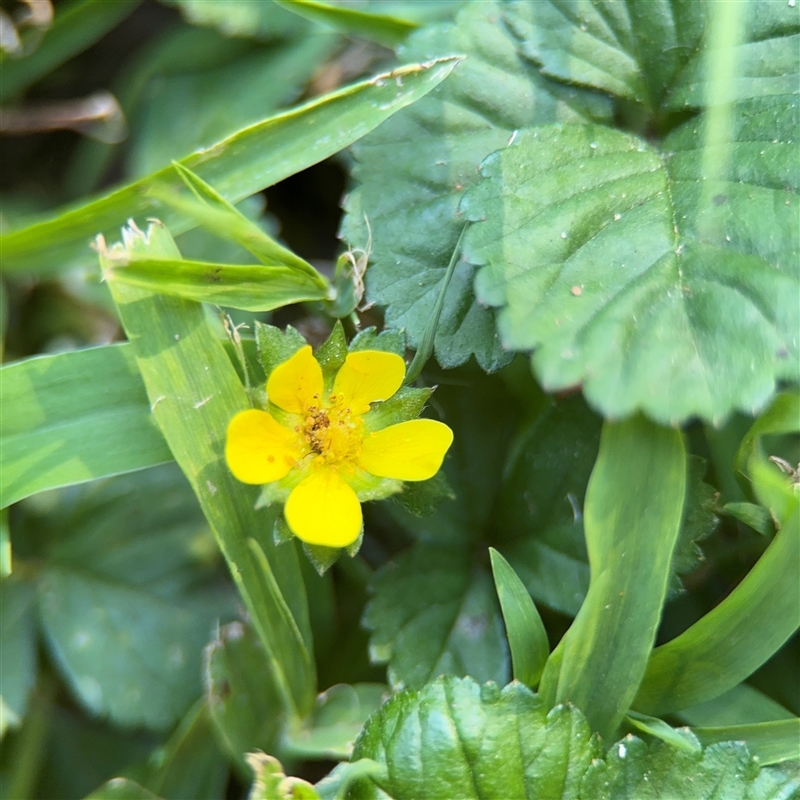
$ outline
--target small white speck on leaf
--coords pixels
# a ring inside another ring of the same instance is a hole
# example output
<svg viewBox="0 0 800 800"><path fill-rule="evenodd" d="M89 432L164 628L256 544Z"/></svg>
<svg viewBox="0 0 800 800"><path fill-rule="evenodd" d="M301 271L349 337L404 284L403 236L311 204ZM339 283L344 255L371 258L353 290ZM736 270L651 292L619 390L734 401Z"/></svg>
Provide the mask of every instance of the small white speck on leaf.
<svg viewBox="0 0 800 800"><path fill-rule="evenodd" d="M217 487L210 481L207 480L207 487L210 493L210 494L214 495L217 491Z"/></svg>
<svg viewBox="0 0 800 800"><path fill-rule="evenodd" d="M180 338L180 334L176 333L174 336L174 338L177 342Z"/></svg>
<svg viewBox="0 0 800 800"><path fill-rule="evenodd" d="M566 239L567 237L567 233L562 231L561 236L562 239Z"/></svg>
<svg viewBox="0 0 800 800"><path fill-rule="evenodd" d="M619 213L615 213L617 214L614 214L614 219L615 221L619 221L621 219L621 215Z"/></svg>
<svg viewBox="0 0 800 800"><path fill-rule="evenodd" d="M166 395L162 395L157 398L156 399L151 405L151 412L153 412L158 404L165 399L166 399Z"/></svg>
<svg viewBox="0 0 800 800"><path fill-rule="evenodd" d="M571 287L571 294L576 297L581 295L582 294L582 290L581 286L576 286Z"/></svg>
<svg viewBox="0 0 800 800"><path fill-rule="evenodd" d="M625 745L623 743L619 743L618 748L618 756L621 758L625 758L627 754L627 749Z"/></svg>
<svg viewBox="0 0 800 800"><path fill-rule="evenodd" d="M197 409L201 408L203 406L212 399L213 395L211 395L194 404L193 408Z"/></svg>

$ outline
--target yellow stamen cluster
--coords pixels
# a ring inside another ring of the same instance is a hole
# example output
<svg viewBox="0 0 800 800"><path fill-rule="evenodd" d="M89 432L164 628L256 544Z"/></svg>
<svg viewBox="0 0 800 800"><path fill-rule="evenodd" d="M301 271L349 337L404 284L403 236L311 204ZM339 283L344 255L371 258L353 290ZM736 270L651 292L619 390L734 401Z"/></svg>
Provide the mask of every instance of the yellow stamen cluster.
<svg viewBox="0 0 800 800"><path fill-rule="evenodd" d="M353 414L350 408L343 406L341 397L332 394L324 406L311 405L307 408L303 424L296 429L301 435L306 445L319 461L330 466L341 465L354 462L359 456L363 441L363 423L359 415Z"/></svg>

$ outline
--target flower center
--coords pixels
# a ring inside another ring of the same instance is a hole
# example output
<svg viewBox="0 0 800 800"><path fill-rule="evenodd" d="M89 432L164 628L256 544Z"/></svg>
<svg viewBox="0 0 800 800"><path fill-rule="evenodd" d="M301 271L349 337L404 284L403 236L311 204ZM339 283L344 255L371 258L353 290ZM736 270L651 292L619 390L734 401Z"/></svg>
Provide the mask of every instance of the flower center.
<svg viewBox="0 0 800 800"><path fill-rule="evenodd" d="M353 461L358 457L363 441L363 423L359 415L353 414L350 408L343 405L342 398L331 394L328 407L308 406L302 429L304 439L310 451L330 465Z"/></svg>

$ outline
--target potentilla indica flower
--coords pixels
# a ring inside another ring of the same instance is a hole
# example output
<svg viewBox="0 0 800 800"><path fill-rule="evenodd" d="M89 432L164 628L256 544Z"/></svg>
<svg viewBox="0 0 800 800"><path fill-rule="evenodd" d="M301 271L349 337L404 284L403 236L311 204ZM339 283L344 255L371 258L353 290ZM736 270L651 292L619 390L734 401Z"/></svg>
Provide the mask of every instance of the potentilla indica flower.
<svg viewBox="0 0 800 800"><path fill-rule="evenodd" d="M332 382L326 380L311 347L306 345L272 371L266 384L269 411L252 409L240 412L229 423L225 456L234 477L247 484L275 484L287 494L283 513L290 530L305 543L336 548L347 547L356 541L362 529L361 501L387 495L402 489L402 482L427 480L437 473L454 437L449 426L431 419L413 419L386 425L379 406L400 391L405 375L405 363L398 354L376 350L362 350L348 353Z"/></svg>

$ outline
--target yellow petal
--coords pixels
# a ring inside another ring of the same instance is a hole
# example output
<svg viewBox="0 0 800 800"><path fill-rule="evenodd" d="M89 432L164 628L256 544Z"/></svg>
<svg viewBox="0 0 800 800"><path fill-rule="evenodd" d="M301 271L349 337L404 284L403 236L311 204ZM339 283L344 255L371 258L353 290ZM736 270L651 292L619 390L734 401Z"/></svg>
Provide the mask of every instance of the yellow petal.
<svg viewBox="0 0 800 800"><path fill-rule="evenodd" d="M419 419L400 423L375 432L365 438L359 464L367 471L376 476L408 481L417 481L426 480L434 476L440 468L445 455L453 440L452 430L444 423L427 419Z"/></svg>
<svg viewBox="0 0 800 800"><path fill-rule="evenodd" d="M297 437L293 432L282 426L268 413L260 410L251 409L239 413L229 422L225 451L225 457L230 470L237 479L247 484L262 484L278 480L286 476L301 454L298 449Z"/></svg>
<svg viewBox="0 0 800 800"><path fill-rule="evenodd" d="M288 524L293 533L306 543L331 547L344 547L353 543L359 536L362 525L361 507L355 492L334 470L321 469L314 472L293 489L285 506L284 513Z"/></svg>
<svg viewBox="0 0 800 800"><path fill-rule="evenodd" d="M402 384L405 374L405 363L401 357L396 354L382 351L364 350L348 354L345 362L337 374L334 384L333 393L343 398L342 403L358 414L368 409L370 403L385 400L394 395Z"/></svg>
<svg viewBox="0 0 800 800"><path fill-rule="evenodd" d="M321 368L313 354L310 346L306 345L286 361L280 364L272 371L267 382L267 394L270 401L285 411L302 414L311 406L320 406L323 387L323 378Z"/></svg>

